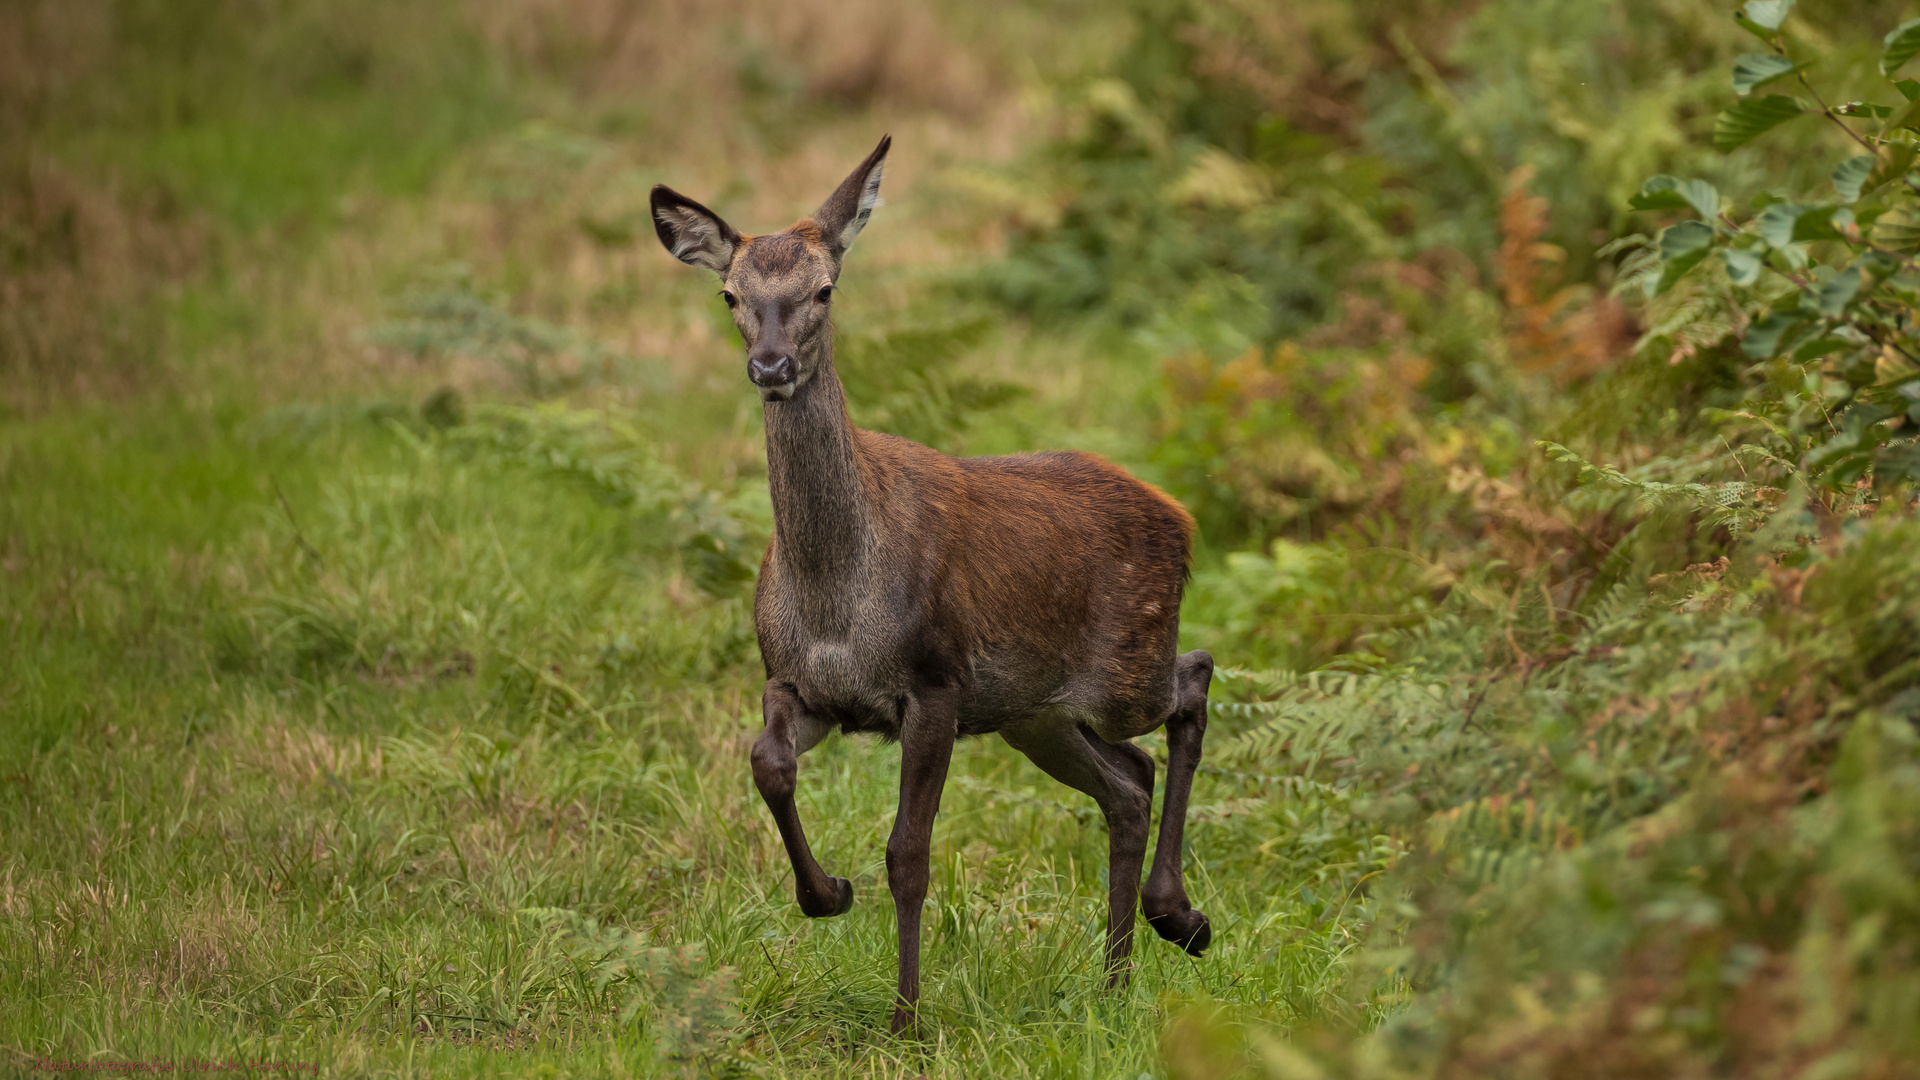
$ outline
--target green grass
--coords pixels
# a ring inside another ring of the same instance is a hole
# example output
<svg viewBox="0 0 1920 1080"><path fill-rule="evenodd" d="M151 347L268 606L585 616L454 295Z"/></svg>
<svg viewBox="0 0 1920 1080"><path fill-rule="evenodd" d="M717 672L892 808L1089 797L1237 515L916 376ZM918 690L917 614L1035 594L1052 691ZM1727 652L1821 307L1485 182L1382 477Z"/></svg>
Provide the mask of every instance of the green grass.
<svg viewBox="0 0 1920 1080"><path fill-rule="evenodd" d="M124 0L96 26L50 11L31 40L54 55L41 57L49 84L32 138L42 150L137 189L150 189L176 210L206 214L243 232L274 231L280 245L295 236L324 237L356 197L423 194L459 150L515 124L542 90L537 73L505 61L486 44L470 10L436 0L398 8L358 2L295 2L267 12L223 0L170 4ZM104 47L112 66L101 72L99 53Z"/></svg>
<svg viewBox="0 0 1920 1080"><path fill-rule="evenodd" d="M962 747L943 804L928 925L925 1043L887 1036L895 942L881 854L896 800L897 747L836 737L805 759L801 807L823 862L856 881L857 908L842 919L809 923L790 901L791 875L745 765L759 691L740 599L711 599L687 584L669 538L622 507L503 459L352 418L290 434L254 419L161 412L65 416L9 431L5 445L7 726L0 790L4 992L0 1046L52 1058L313 1060L342 1073L676 1072L685 1063L657 1055L650 1033L688 1006L666 995L626 1027L615 1021L633 986L595 986L595 961L529 909L560 908L633 929L647 945L705 945L700 979L731 966L739 1011L700 1044L712 1064L788 1072L1131 1076L1157 1070L1157 1019L1172 1001L1219 996L1288 1021L1315 1014L1351 945L1348 915L1316 919L1300 891L1317 873L1259 850L1260 820L1308 807L1247 795L1235 780L1201 778L1188 873L1221 943L1199 963L1140 927L1139 970L1125 992L1102 990L1098 962L1106 840L1093 807L990 737Z"/></svg>

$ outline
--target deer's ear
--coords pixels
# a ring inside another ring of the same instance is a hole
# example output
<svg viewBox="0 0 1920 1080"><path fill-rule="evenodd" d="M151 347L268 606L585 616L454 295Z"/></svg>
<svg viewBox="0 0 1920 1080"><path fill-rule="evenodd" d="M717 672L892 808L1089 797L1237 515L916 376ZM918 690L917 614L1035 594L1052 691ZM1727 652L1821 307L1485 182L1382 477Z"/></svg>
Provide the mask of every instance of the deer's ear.
<svg viewBox="0 0 1920 1080"><path fill-rule="evenodd" d="M852 244L880 202L879 193L885 159L892 141L889 134L883 137L873 152L839 186L814 214L813 219L837 262Z"/></svg>
<svg viewBox="0 0 1920 1080"><path fill-rule="evenodd" d="M680 261L725 274L741 241L741 235L711 210L663 185L656 185L651 192L651 211L657 234L664 247Z"/></svg>

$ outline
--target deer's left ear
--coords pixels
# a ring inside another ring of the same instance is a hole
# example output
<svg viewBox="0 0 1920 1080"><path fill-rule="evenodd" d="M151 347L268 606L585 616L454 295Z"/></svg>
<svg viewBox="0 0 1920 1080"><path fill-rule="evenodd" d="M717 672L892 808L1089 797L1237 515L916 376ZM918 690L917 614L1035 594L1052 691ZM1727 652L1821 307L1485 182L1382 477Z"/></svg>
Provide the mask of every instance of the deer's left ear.
<svg viewBox="0 0 1920 1080"><path fill-rule="evenodd" d="M868 158L849 175L813 215L813 220L827 244L837 264L865 226L873 211L880 204L879 193L885 159L892 141L889 134L883 137Z"/></svg>

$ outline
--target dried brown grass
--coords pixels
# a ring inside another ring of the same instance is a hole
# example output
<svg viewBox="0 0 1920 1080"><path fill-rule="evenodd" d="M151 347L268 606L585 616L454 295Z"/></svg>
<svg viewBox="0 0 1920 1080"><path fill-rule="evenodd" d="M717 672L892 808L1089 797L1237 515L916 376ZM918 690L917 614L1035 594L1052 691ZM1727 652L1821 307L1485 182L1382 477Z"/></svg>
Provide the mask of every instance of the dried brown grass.
<svg viewBox="0 0 1920 1080"><path fill-rule="evenodd" d="M760 66L771 79L797 78L802 94L825 103L860 108L878 104L897 109L929 108L964 114L980 106L990 90L990 72L980 57L966 50L927 5L886 3L881 0L751 0L720 6L690 0L502 0L483 15L491 37L520 57L571 70L577 87L594 95L648 94L700 105L702 111L739 109L747 92L737 74L742 66Z"/></svg>
<svg viewBox="0 0 1920 1080"><path fill-rule="evenodd" d="M117 397L150 384L167 372L173 360L165 347L166 324L156 306L170 283L198 271L204 264L208 243L206 226L159 201L120 194L113 185L84 178L49 157L34 152L0 164L0 243L10 257L0 264L0 407L33 412L60 398Z"/></svg>
<svg viewBox="0 0 1920 1080"><path fill-rule="evenodd" d="M928 4L754 2L726 8L677 0L468 0L449 7L453 23L471 25L504 67L547 89L526 97L530 112L566 118L552 130L593 148L586 161L542 154L540 129L528 128L462 152L422 200L355 192L314 254L292 250L273 232L245 234L175 202L160 188L123 180L54 145L75 95L111 85L123 27L96 6L24 3L0 14L0 410L31 414L71 401L124 398L162 386L192 394L237 388L274 398L415 391L445 382L486 394L512 390L501 371L457 357L423 366L369 348L364 334L408 269L464 260L481 280L514 279L514 309L582 327L622 354L667 360L686 377L725 352L710 316L692 304L695 281L656 252L643 218L647 186L665 179L722 204L744 229L778 228L811 209L886 129L904 146L888 178L891 197L910 190L928 168L1012 152L1025 121L998 45L956 32L945 12ZM225 341L186 359L169 343L171 299L217 263L252 303L256 323L246 339ZM937 264L965 256L938 227L904 228L897 208L892 226L867 242L862 265ZM584 225L612 223L632 240L613 244ZM401 33L427 33L426 20L395 17ZM583 134L624 115L602 135Z"/></svg>

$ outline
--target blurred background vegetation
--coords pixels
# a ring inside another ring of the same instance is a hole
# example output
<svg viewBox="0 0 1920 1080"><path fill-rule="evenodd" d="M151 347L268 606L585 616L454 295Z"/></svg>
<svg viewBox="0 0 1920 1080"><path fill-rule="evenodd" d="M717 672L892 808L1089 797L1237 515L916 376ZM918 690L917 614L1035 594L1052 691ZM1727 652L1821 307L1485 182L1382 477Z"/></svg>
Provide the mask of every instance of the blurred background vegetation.
<svg viewBox="0 0 1920 1080"><path fill-rule="evenodd" d="M974 5L654 0L15 1L0 8L0 1001L5 1061L283 1060L341 1075L1913 1076L1920 1065L1920 544L1913 122L1920 63L1883 69L1916 10L1878 3L1714 1L1005 0ZM857 882L854 913L810 924L746 768L760 684L746 597L769 529L759 411L712 283L657 250L645 191L664 180L757 232L806 214L884 130L897 138L884 209L846 269L838 361L858 422L966 454L1071 446L1107 454L1182 498L1202 524L1184 634L1224 664L1190 833L1189 879L1217 934L1204 962L1145 938L1131 987L1104 993L1096 966L1105 842L1094 808L989 739L958 753L938 832L923 1044L888 1037L893 941L881 857L898 749L835 738L805 759L802 808L825 863Z"/></svg>

